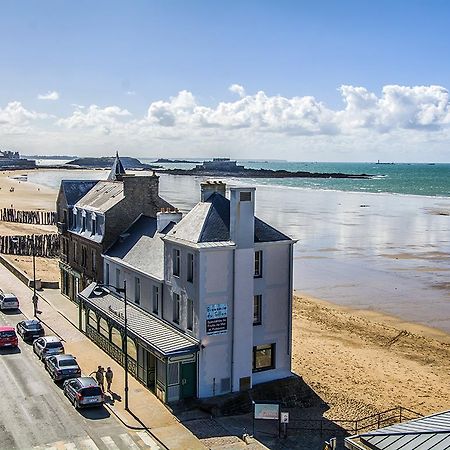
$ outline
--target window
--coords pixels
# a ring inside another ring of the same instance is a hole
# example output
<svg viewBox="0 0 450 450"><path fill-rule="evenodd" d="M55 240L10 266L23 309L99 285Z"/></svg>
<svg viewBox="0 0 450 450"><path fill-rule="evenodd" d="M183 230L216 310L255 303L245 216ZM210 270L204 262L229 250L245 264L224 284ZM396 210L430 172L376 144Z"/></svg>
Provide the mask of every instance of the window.
<svg viewBox="0 0 450 450"><path fill-rule="evenodd" d="M127 337L127 351L128 357L136 361L137 359L137 354L136 345L133 339L129 337Z"/></svg>
<svg viewBox="0 0 450 450"><path fill-rule="evenodd" d="M194 308L194 304L192 299L187 299L187 329L192 331L193 329L193 318Z"/></svg>
<svg viewBox="0 0 450 450"><path fill-rule="evenodd" d="M96 233L96 218L93 214L92 218L91 231L91 235L95 235Z"/></svg>
<svg viewBox="0 0 450 450"><path fill-rule="evenodd" d="M77 227L77 210L75 209L73 209L73 229L76 229Z"/></svg>
<svg viewBox="0 0 450 450"><path fill-rule="evenodd" d="M179 324L180 320L180 295L175 293L173 293L173 322Z"/></svg>
<svg viewBox="0 0 450 450"><path fill-rule="evenodd" d="M115 282L115 286L116 288L120 288L120 269L118 268L116 268L115 273L115 278L116 276Z"/></svg>
<svg viewBox="0 0 450 450"><path fill-rule="evenodd" d="M261 325L262 321L262 295L254 295L253 310L253 325Z"/></svg>
<svg viewBox="0 0 450 450"><path fill-rule="evenodd" d="M81 266L86 268L87 264L87 248L84 246L82 246L81 262Z"/></svg>
<svg viewBox="0 0 450 450"><path fill-rule="evenodd" d="M85 213L82 217L82 230L80 231L84 232L86 229L86 216Z"/></svg>
<svg viewBox="0 0 450 450"><path fill-rule="evenodd" d="M173 262L172 260L173 268L173 275L176 276L180 276L180 250L176 249L173 249Z"/></svg>
<svg viewBox="0 0 450 450"><path fill-rule="evenodd" d="M153 313L158 314L159 310L159 287L154 285L153 284L152 293L153 312Z"/></svg>
<svg viewBox="0 0 450 450"><path fill-rule="evenodd" d="M112 327L111 328L111 342L115 345L121 350L122 350L122 337L120 332L116 328Z"/></svg>
<svg viewBox="0 0 450 450"><path fill-rule="evenodd" d="M240 192L240 201L242 202L246 202L251 201L251 192Z"/></svg>
<svg viewBox="0 0 450 450"><path fill-rule="evenodd" d="M187 256L187 281L192 283L194 279L194 256L192 253L188 253Z"/></svg>
<svg viewBox="0 0 450 450"><path fill-rule="evenodd" d="M262 256L263 258L262 252L260 249L259 251L255 251L255 255L254 264L255 264L254 271L254 277L262 277Z"/></svg>
<svg viewBox="0 0 450 450"><path fill-rule="evenodd" d="M139 304L140 302L140 293L141 295L140 288L140 279L139 277L135 277L135 290L134 295L135 299L134 300L136 304Z"/></svg>
<svg viewBox="0 0 450 450"><path fill-rule="evenodd" d="M96 254L95 250L93 250L91 251L92 263L92 268L93 272L96 272L97 265L96 262Z"/></svg>
<svg viewBox="0 0 450 450"><path fill-rule="evenodd" d="M110 267L109 263L105 263L105 284L109 285L110 283Z"/></svg>
<svg viewBox="0 0 450 450"><path fill-rule="evenodd" d="M76 262L77 262L78 258L77 249L77 242L74 242L73 247L74 248L73 253L73 261Z"/></svg>
<svg viewBox="0 0 450 450"><path fill-rule="evenodd" d="M275 343L271 344L261 345L253 347L253 372L257 372L266 370L270 370L275 368Z"/></svg>
<svg viewBox="0 0 450 450"><path fill-rule="evenodd" d="M89 313L88 320L88 324L92 327L97 331L98 330L98 326L97 317L94 311L91 310Z"/></svg>
<svg viewBox="0 0 450 450"><path fill-rule="evenodd" d="M99 323L99 333L101 334L109 340L109 328L108 324L104 318L100 318Z"/></svg>

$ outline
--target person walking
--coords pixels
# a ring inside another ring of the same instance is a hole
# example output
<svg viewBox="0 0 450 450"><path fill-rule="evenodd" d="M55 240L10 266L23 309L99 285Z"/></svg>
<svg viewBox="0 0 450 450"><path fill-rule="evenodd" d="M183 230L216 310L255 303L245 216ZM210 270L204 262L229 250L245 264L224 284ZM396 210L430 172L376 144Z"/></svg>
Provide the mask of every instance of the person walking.
<svg viewBox="0 0 450 450"><path fill-rule="evenodd" d="M113 372L111 368L109 367L108 366L105 375L107 386L107 391L110 392L111 392L111 386L113 378Z"/></svg>
<svg viewBox="0 0 450 450"><path fill-rule="evenodd" d="M96 372L95 373L95 377L97 382L101 388L104 393L104 371L103 367L99 366Z"/></svg>

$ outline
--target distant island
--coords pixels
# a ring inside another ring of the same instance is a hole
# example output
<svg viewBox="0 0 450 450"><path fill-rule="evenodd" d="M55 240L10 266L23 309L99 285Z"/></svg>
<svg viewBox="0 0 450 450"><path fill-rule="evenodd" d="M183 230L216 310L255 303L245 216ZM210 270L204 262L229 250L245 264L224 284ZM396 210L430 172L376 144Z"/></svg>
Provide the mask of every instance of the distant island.
<svg viewBox="0 0 450 450"><path fill-rule="evenodd" d="M198 164L202 162L200 161L188 160L178 159L174 159L160 158L156 160L155 163L181 163Z"/></svg>
<svg viewBox="0 0 450 450"><path fill-rule="evenodd" d="M28 158L43 160L49 159L50 160L69 160L78 158L78 156L74 155L24 155Z"/></svg>
<svg viewBox="0 0 450 450"><path fill-rule="evenodd" d="M85 157L81 158L75 159L66 163L65 166L68 168L103 169L110 169L114 163L115 157ZM132 170L148 170L159 169L161 166L152 165L143 163L139 160L135 158L129 157L121 157L120 159L125 169Z"/></svg>
<svg viewBox="0 0 450 450"><path fill-rule="evenodd" d="M232 161L228 158L215 158L211 161L206 161L192 169L158 169L158 172L175 175L211 176L225 176L247 178L334 178L357 179L371 179L374 175L366 174L356 174L338 173L334 172L328 173L297 171L262 169L250 169L243 166L237 165L236 161Z"/></svg>

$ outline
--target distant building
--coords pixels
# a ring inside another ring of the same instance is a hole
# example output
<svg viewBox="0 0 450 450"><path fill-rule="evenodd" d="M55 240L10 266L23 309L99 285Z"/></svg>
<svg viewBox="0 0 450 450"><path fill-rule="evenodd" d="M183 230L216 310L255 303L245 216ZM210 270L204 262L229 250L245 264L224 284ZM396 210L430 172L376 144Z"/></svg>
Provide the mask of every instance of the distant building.
<svg viewBox="0 0 450 450"><path fill-rule="evenodd" d="M255 188L230 188L230 199L226 198L226 184L205 182L201 186L201 201L183 218L177 211L163 210L154 217L140 216L104 254L104 281L121 289L126 281L128 325L128 351L130 372L165 403L189 397L203 398L249 389L255 384L291 376L291 335L293 246L295 241L254 216ZM113 289L105 290L93 284L78 295L86 308L86 333L120 363L124 363L124 294L118 295Z"/></svg>
<svg viewBox="0 0 450 450"><path fill-rule="evenodd" d="M61 236L60 270L61 274L61 292L76 302L78 292L94 281L103 282L103 262L102 255L134 221L144 214L154 218L161 208L171 208L171 205L159 197L159 176L135 176L126 174L118 155L117 155L107 181L62 180L57 202L58 229Z"/></svg>
<svg viewBox="0 0 450 450"><path fill-rule="evenodd" d="M231 172L237 172L243 170L245 166L239 166L236 161L233 161L228 158L215 158L211 161L205 161L201 164L196 166L196 170L212 171Z"/></svg>
<svg viewBox="0 0 450 450"><path fill-rule="evenodd" d="M20 158L19 152L15 151L5 150L0 150L0 170L13 169L32 169L36 167L36 160L29 160L24 158Z"/></svg>

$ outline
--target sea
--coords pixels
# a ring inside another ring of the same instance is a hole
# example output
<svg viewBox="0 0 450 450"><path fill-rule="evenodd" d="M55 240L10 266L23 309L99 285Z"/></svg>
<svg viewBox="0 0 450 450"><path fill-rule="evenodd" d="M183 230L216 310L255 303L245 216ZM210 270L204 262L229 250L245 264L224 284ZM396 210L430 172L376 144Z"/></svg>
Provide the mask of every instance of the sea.
<svg viewBox="0 0 450 450"><path fill-rule="evenodd" d="M450 333L450 164L408 164L338 163L270 161L242 161L238 163L250 168L261 168L374 175L371 179L294 178L278 179L248 179L228 178L222 179L229 185L251 185L256 187L256 215L297 241L294 247L294 287L299 292L351 308L378 311L399 317L404 320L424 324ZM160 174L160 194L186 214L199 201L201 177ZM100 170L78 171L77 170L38 170L28 174L29 181L57 188L62 179L106 179L108 171ZM164 164L165 167L191 168L193 164ZM154 160L141 160L149 164Z"/></svg>

